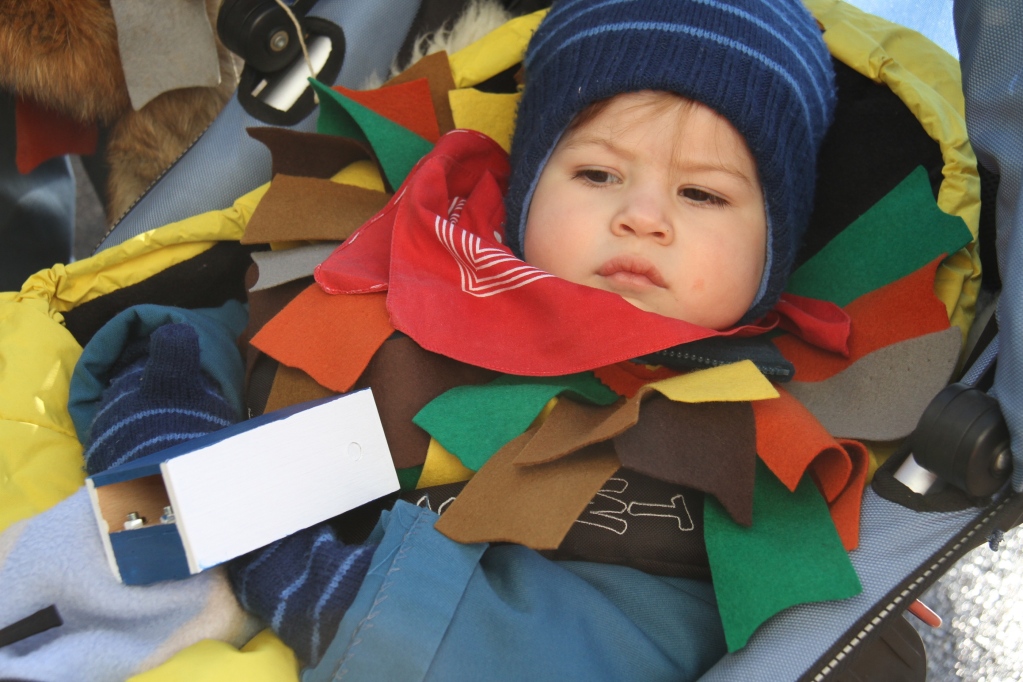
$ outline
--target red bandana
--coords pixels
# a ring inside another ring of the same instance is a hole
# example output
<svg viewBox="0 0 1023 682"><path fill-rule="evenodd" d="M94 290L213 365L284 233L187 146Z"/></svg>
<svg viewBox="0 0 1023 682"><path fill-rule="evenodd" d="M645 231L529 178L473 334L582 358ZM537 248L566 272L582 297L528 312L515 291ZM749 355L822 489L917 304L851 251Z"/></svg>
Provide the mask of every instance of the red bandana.
<svg viewBox="0 0 1023 682"><path fill-rule="evenodd" d="M493 140L475 131L457 130L442 136L433 151L420 160L386 207L345 241L315 272L315 279L327 294L356 294L387 291L387 307L393 326L427 349L472 365L518 375L563 375L600 367L712 336L755 335L776 327L781 317L774 311L756 324L717 331L638 309L616 294L568 282L517 259L503 243L504 196L509 170L508 156ZM834 307L817 301L815 310L790 299L789 304L801 313L798 330L814 329L810 341L837 340L832 350L843 351L850 321L837 307L838 315L820 315L819 306L824 305L831 314Z"/></svg>

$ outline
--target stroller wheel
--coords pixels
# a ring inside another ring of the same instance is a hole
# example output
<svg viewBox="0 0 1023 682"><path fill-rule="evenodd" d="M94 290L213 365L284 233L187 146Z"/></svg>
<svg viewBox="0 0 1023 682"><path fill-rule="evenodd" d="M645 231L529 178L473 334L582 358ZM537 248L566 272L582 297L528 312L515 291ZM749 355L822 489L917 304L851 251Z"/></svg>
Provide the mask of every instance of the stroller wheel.
<svg viewBox="0 0 1023 682"><path fill-rule="evenodd" d="M1007 480L1011 471L1010 435L997 401L979 389L956 383L948 386L935 397L924 412L911 438L912 453L919 464L973 497L987 497L997 491Z"/></svg>
<svg viewBox="0 0 1023 682"><path fill-rule="evenodd" d="M221 40L226 47L244 60L246 64L263 73L273 73L283 68L293 60L301 49L294 24L284 10L273 0L226 0L221 7L217 19L217 30Z"/></svg>

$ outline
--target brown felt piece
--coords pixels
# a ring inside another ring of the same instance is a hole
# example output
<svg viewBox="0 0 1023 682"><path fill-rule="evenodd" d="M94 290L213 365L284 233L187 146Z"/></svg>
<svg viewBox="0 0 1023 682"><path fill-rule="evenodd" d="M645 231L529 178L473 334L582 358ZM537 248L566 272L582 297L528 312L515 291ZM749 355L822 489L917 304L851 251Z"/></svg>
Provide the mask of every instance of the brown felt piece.
<svg viewBox="0 0 1023 682"><path fill-rule="evenodd" d="M388 193L320 179L279 174L275 177L250 218L241 242L245 244L295 241L300 240L342 241L384 207L390 198Z"/></svg>
<svg viewBox="0 0 1023 682"><path fill-rule="evenodd" d="M271 153L272 177L282 174L291 176L328 179L347 166L359 160L374 159L371 149L364 143L348 138L311 132L301 132L286 128L268 127L253 127L246 129L249 135L265 145Z"/></svg>
<svg viewBox="0 0 1023 682"><path fill-rule="evenodd" d="M427 80L440 134L442 135L454 129L455 125L448 97L448 92L456 88L451 71L447 53L442 51L424 57L400 74L396 75L385 83L384 87L400 84L423 78Z"/></svg>
<svg viewBox="0 0 1023 682"><path fill-rule="evenodd" d="M639 418L640 400L620 401L608 406L582 404L568 398L559 400L534 436L522 449L513 462L519 466L544 464L561 458L584 447L610 439L634 425Z"/></svg>
<svg viewBox="0 0 1023 682"><path fill-rule="evenodd" d="M250 314L246 326L238 340L246 363L245 372L245 386L249 385L251 373L259 352L256 349L252 348L249 342L258 329L253 326L253 321L250 304ZM243 285L247 292L258 280L258 266L254 263L250 263L244 274Z"/></svg>
<svg viewBox="0 0 1023 682"><path fill-rule="evenodd" d="M656 394L643 402L638 423L614 438L615 449L624 467L669 483L691 487L715 496L735 522L748 527L752 525L753 495L756 460L756 434L753 410L749 402L681 403Z"/></svg>
<svg viewBox="0 0 1023 682"><path fill-rule="evenodd" d="M242 338L246 351L246 378L247 382L259 351L250 345L251 338L271 319L292 300L313 283L311 277L307 277L272 288L255 292L248 292L249 316L247 326L243 333ZM246 287L251 286L258 278L258 268L254 263L246 273Z"/></svg>
<svg viewBox="0 0 1023 682"><path fill-rule="evenodd" d="M552 550L558 547L573 524L609 478L620 466L611 444L606 442L590 446L568 457L546 464L525 467L513 465L516 456L536 432L531 429L509 443L494 454L472 479L436 523L436 529L453 540L464 543L483 542L513 542L539 550Z"/></svg>
<svg viewBox="0 0 1023 682"><path fill-rule="evenodd" d="M321 399L337 393L320 385L306 373L302 370L279 364L277 368L264 411L266 413L308 401Z"/></svg>
<svg viewBox="0 0 1023 682"><path fill-rule="evenodd" d="M786 388L812 412L829 433L836 437L882 441L890 441L906 437L915 429L921 416L933 397L947 384L955 367L961 347L962 334L956 326L889 345L866 355L841 372L822 381L789 383Z"/></svg>
<svg viewBox="0 0 1023 682"><path fill-rule="evenodd" d="M395 467L399 469L422 465L425 461L430 438L428 433L412 422L412 418L428 403L443 393L457 386L481 384L497 378L497 372L465 364L425 350L408 337L398 336L387 339L377 352L354 388L372 388Z"/></svg>
<svg viewBox="0 0 1023 682"><path fill-rule="evenodd" d="M590 444L611 439L638 423L641 403L650 397L662 395L650 385L634 387L635 393L626 400L604 407L582 405L569 399L560 400L540 428L535 439L528 444L515 460L515 464L525 466L550 462Z"/></svg>

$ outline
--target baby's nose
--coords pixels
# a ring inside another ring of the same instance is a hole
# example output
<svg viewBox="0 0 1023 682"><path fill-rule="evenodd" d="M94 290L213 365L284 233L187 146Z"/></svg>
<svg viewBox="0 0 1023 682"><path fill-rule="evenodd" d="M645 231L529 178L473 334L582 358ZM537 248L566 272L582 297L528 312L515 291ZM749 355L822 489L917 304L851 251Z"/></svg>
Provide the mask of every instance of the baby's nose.
<svg viewBox="0 0 1023 682"><path fill-rule="evenodd" d="M620 236L634 236L652 238L662 243L668 243L675 237L669 209L664 199L651 192L639 190L630 193L614 220L611 231Z"/></svg>

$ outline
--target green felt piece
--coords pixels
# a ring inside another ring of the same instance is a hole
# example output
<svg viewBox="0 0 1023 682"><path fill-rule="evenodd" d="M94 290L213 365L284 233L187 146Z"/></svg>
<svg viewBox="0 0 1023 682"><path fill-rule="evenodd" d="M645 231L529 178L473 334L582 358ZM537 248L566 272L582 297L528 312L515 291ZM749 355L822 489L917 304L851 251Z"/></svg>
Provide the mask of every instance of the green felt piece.
<svg viewBox="0 0 1023 682"><path fill-rule="evenodd" d="M618 396L589 372L556 377L528 377L504 375L488 384L456 387L442 394L428 404L413 418L413 422L425 430L468 468L477 471L499 449L526 430L551 398L564 393L593 404L608 405L616 401Z"/></svg>
<svg viewBox="0 0 1023 682"><path fill-rule="evenodd" d="M317 121L317 132L352 138L370 144L392 190L400 186L415 164L434 147L431 143L417 134L345 96L312 79L312 84L320 98L320 112Z"/></svg>
<svg viewBox="0 0 1023 682"><path fill-rule="evenodd" d="M423 469L423 465L396 469L396 470L401 491L414 490L420 478Z"/></svg>
<svg viewBox="0 0 1023 682"><path fill-rule="evenodd" d="M746 528L735 523L721 505L710 495L705 496L705 540L716 595L729 652L741 648L760 624L779 611L795 604L848 598L859 593L862 588L829 514L825 501L812 481L805 475L793 494L758 459L754 491L752 527Z"/></svg>
<svg viewBox="0 0 1023 682"><path fill-rule="evenodd" d="M320 97L320 104L316 133L354 139L368 144L369 141L354 118L347 111L340 101L345 98L325 84L315 80L310 80L311 85Z"/></svg>
<svg viewBox="0 0 1023 682"><path fill-rule="evenodd" d="M953 253L970 242L972 236L961 217L948 215L939 209L933 197L927 173L923 167L918 167L874 206L848 226L811 259L792 274L787 290L796 294L830 301L842 307L860 296L890 283L919 269L940 255Z"/></svg>

